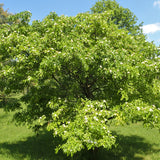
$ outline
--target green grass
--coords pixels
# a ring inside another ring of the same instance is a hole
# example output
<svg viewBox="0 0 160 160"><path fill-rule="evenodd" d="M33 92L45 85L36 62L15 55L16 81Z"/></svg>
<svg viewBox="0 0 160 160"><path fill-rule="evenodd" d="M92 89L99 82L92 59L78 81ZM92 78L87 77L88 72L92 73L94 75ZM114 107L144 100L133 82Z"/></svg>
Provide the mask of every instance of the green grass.
<svg viewBox="0 0 160 160"><path fill-rule="evenodd" d="M54 150L55 146L57 142L53 140L51 133L45 132L43 132L38 136L31 130L24 126L18 127L13 123L12 124L12 119L13 113L5 113L0 107L0 160L63 160L63 157L67 159L62 153L58 155L55 155Z"/></svg>
<svg viewBox="0 0 160 160"><path fill-rule="evenodd" d="M58 142L53 139L51 134L47 132L42 132L38 137L30 130L25 127L16 127L13 122L11 124L12 118L12 113L5 113L0 107L0 160L70 160L66 156L61 153L57 155L54 152L54 148ZM98 152L97 156L97 160L160 160L160 133L155 129L147 129L142 127L141 123L138 123L127 126L116 127L112 127L113 132L117 135L117 141L119 145L115 148L109 151L101 149ZM80 160L86 160L87 155L84 150L81 154ZM78 160L77 155L72 160Z"/></svg>
<svg viewBox="0 0 160 160"><path fill-rule="evenodd" d="M108 153L106 157L106 159L121 160L160 160L160 134L158 130L156 129L148 129L143 127L141 123L136 123L138 124L134 124L126 126L116 127L112 127L112 129L117 135L117 141L119 145Z"/></svg>

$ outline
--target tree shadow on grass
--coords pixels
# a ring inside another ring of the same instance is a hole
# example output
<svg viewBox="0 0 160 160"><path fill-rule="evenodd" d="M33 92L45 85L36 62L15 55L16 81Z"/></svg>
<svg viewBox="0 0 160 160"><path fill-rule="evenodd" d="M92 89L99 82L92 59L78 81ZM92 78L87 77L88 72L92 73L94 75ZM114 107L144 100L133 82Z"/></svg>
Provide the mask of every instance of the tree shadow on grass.
<svg viewBox="0 0 160 160"><path fill-rule="evenodd" d="M25 160L23 159L32 160L70 160L69 158L65 156L62 152L58 154L55 154L55 150L54 152L55 147L58 143L58 139L54 139L53 141L53 137L51 133L48 132L44 132L46 133L43 133L38 136L29 137L25 140L20 141L13 143L0 143L0 155L6 155L7 153L7 157L12 157L12 159L19 160Z"/></svg>
<svg viewBox="0 0 160 160"><path fill-rule="evenodd" d="M59 140L57 139L53 139L52 134L47 132L42 134L37 137L36 136L30 137L27 138L27 140L9 144L10 143L0 143L0 154L5 155L3 154L7 154L8 158L10 156L16 160L21 160L26 158L28 160L71 160L71 157L66 157L61 151L59 154L55 154L54 151L55 146L57 145ZM143 157L141 156L138 157L137 155L143 155L151 153L155 153L160 152L160 150L156 149L158 150L153 149L153 148L155 144L152 144L146 143L144 138L137 136L129 136L117 135L117 141L119 145L111 150L107 151L103 149L99 149L98 153L96 157L96 160L143 160ZM88 160L90 156L89 157L89 152L88 152L84 150L80 153L76 154L73 158L73 160Z"/></svg>
<svg viewBox="0 0 160 160"><path fill-rule="evenodd" d="M146 142L144 138L139 136L133 135L131 136L117 135L117 143L118 143L117 147L113 147L112 150L106 151L105 149L101 149L99 153L99 157L103 157L103 160L144 160L144 155L148 155L152 153L156 153L160 152L160 149L156 149L154 148L158 145L156 144L151 144Z"/></svg>

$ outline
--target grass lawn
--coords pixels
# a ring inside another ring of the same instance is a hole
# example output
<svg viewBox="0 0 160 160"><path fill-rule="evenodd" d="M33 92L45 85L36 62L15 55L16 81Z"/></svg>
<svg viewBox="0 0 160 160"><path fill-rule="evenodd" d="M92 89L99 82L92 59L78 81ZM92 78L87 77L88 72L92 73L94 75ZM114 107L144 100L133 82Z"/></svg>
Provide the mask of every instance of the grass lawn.
<svg viewBox="0 0 160 160"><path fill-rule="evenodd" d="M57 155L54 154L54 147L56 144L56 140L53 140L51 133L44 132L37 137L33 132L25 127L16 127L12 122L11 124L12 118L12 113L4 113L0 107L0 160L69 160L72 158L67 158L61 153ZM147 129L142 127L141 123L133 124L128 126L116 127L112 127L112 129L117 136L117 141L119 145L115 148L109 151L101 149L98 153L97 160L160 160L160 133L155 129ZM80 160L87 160L84 151ZM79 158L73 158L73 160L77 160Z"/></svg>

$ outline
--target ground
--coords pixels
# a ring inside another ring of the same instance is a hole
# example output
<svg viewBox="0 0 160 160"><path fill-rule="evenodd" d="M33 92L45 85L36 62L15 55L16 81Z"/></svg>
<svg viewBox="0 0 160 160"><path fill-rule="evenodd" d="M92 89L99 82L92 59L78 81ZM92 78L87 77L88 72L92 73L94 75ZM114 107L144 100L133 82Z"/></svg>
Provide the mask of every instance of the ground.
<svg viewBox="0 0 160 160"><path fill-rule="evenodd" d="M47 132L43 132L38 136L31 130L26 128L25 126L17 127L12 121L12 117L13 113L5 113L0 107L0 160L23 160L21 159L28 160L64 160L71 159L66 157L61 153L57 155L54 154L54 147L56 144L56 140L52 138L52 134ZM113 160L160 160L160 132L156 129L149 129L143 128L141 123L137 123L132 125L117 127L111 127L112 131L117 135L117 140L118 144L117 148L113 148L112 150L108 151L100 149L97 156L97 160L102 160L100 159L106 160L108 159ZM87 156L84 151L81 155L81 160L85 160Z"/></svg>

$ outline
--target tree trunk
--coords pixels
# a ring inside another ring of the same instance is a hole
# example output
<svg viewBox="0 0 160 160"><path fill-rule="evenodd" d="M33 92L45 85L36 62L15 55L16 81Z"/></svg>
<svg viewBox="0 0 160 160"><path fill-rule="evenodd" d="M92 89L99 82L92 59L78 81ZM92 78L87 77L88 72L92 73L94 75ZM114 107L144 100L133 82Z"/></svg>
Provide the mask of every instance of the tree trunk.
<svg viewBox="0 0 160 160"><path fill-rule="evenodd" d="M93 148L95 149L91 149L90 152L90 156L89 160L97 160L97 156L98 148Z"/></svg>

